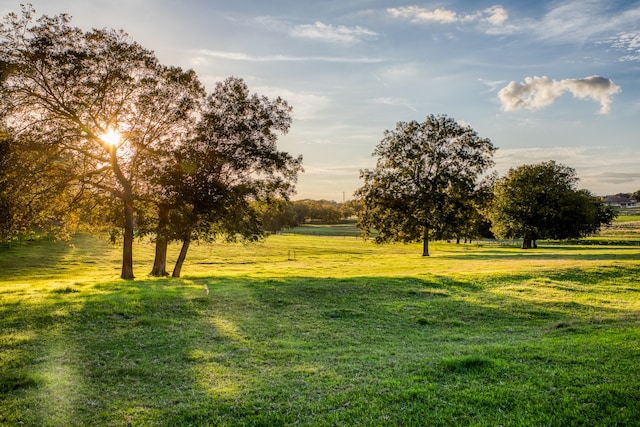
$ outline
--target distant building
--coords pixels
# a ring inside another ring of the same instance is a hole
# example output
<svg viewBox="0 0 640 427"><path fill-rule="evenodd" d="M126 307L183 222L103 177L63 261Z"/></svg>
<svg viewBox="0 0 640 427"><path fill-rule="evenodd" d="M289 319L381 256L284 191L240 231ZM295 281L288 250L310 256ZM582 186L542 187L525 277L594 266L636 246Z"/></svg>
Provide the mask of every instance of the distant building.
<svg viewBox="0 0 640 427"><path fill-rule="evenodd" d="M611 206L625 208L636 207L637 205L635 200L624 197L618 196L607 196L602 199L606 205Z"/></svg>

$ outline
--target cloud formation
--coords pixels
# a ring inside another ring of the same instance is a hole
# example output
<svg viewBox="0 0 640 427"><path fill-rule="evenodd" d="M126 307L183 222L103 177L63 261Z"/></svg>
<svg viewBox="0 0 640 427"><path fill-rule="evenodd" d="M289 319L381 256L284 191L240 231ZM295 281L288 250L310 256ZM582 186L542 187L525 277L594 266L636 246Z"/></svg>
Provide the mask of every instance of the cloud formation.
<svg viewBox="0 0 640 427"><path fill-rule="evenodd" d="M381 105L397 106L404 107L413 111L417 111L417 109L410 103L406 100L401 98L387 97L380 97L372 99L373 103Z"/></svg>
<svg viewBox="0 0 640 427"><path fill-rule="evenodd" d="M626 54L620 58L620 61L640 61L640 31L635 31L620 33L609 41L612 47L621 51L626 52Z"/></svg>
<svg viewBox="0 0 640 427"><path fill-rule="evenodd" d="M359 26L354 27L336 26L319 22L312 24L306 24L294 26L290 29L289 34L295 37L312 39L340 44L351 44L360 42L364 40L368 40L377 38L377 33Z"/></svg>
<svg viewBox="0 0 640 427"><path fill-rule="evenodd" d="M532 28L538 35L542 39L583 43L587 40L614 31L620 31L621 28L636 27L640 16L640 5L630 5L622 10L613 2L606 2L599 0L569 0L559 3L546 14L540 22L536 22Z"/></svg>
<svg viewBox="0 0 640 427"><path fill-rule="evenodd" d="M387 61L383 58L371 57L345 57L323 56L303 56L281 55L253 55L242 52L220 51L202 49L200 50L190 51L200 57L211 57L223 59L247 62L316 62L339 63L379 63Z"/></svg>
<svg viewBox="0 0 640 427"><path fill-rule="evenodd" d="M574 97L582 100L589 99L599 102L601 106L600 114L609 114L613 95L620 92L621 88L611 80L600 76L594 76L578 79L553 80L547 77L539 77L526 77L523 83L513 81L499 91L498 96L505 111L513 111L521 109L538 110L553 104L555 100L566 92L571 93Z"/></svg>
<svg viewBox="0 0 640 427"><path fill-rule="evenodd" d="M397 18L409 20L414 23L433 23L448 24L461 23L482 22L497 26L503 25L508 19L508 12L502 7L497 5L471 14L459 14L455 11L441 8L429 9L414 5L387 9L388 13Z"/></svg>

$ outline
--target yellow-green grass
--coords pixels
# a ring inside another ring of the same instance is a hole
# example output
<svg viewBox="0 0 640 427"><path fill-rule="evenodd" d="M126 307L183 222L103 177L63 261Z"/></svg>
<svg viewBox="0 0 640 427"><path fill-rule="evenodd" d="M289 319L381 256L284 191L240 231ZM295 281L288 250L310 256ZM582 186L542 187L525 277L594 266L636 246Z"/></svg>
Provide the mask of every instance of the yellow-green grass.
<svg viewBox="0 0 640 427"><path fill-rule="evenodd" d="M550 246L531 251L497 245L431 244L432 257L422 258L420 245L376 245L351 237L289 235L272 236L263 243L194 245L180 279L146 277L153 255L153 246L142 241L135 244L136 281L119 281L119 248L83 235L70 242L37 242L0 250L0 425L167 425L305 425L509 425L634 425L640 416L640 246ZM169 258L176 257L179 247L171 246Z"/></svg>
<svg viewBox="0 0 640 427"><path fill-rule="evenodd" d="M639 213L634 215L621 215L615 218L614 223L619 222L640 222L640 217Z"/></svg>

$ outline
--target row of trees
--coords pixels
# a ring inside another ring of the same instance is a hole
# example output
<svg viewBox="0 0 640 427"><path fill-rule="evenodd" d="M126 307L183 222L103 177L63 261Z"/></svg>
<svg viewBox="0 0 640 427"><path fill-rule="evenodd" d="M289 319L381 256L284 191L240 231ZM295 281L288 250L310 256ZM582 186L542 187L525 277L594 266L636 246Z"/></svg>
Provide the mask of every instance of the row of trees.
<svg viewBox="0 0 640 427"><path fill-rule="evenodd" d="M357 215L361 208L360 202L354 201L348 201L343 203L327 200L315 200L306 199L287 202L282 202L271 206L263 215L263 225L266 230L272 232L277 232L285 228L292 228L306 223L315 221L327 224L333 224Z"/></svg>
<svg viewBox="0 0 640 427"><path fill-rule="evenodd" d="M597 232L602 225L609 224L615 216L615 211L589 192L577 189L578 178L572 168L550 161L535 165L525 165L511 169L503 178L489 173L495 148L489 139L479 137L476 132L448 117L431 115L423 122L400 122L394 130L386 131L383 139L372 154L378 157L375 169L360 172L365 184L355 193L363 208L359 216L359 225L368 236L375 231L377 242L402 241L423 241L423 256L429 256L428 240L487 237L490 233L503 238L523 238L523 249L534 247L537 239L564 239L581 237Z"/></svg>
<svg viewBox="0 0 640 427"><path fill-rule="evenodd" d="M218 237L256 239L264 235L260 222L263 212L274 199L287 199L293 192L302 159L277 150L277 136L287 132L291 123L291 108L282 98L270 99L250 93L242 79L230 78L217 85L212 93L207 94L194 72L161 64L153 53L133 41L123 32L103 29L86 32L71 26L68 15L34 17L32 6L22 6L22 15L8 14L0 28L0 102L2 171L0 178L3 219L2 230L7 234L18 233L35 226L59 233L82 224L93 229L116 225L122 229L123 254L121 278L133 279L133 233L154 233L156 241L156 255L152 275L166 275L166 248L169 241L177 240L183 243L173 274L177 277L192 239Z"/></svg>

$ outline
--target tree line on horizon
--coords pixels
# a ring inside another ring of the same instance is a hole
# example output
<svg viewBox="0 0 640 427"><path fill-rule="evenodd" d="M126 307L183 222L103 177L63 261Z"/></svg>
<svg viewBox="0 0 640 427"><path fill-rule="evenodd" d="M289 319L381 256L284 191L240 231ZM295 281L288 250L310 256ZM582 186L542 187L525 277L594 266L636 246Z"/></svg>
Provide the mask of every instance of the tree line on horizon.
<svg viewBox="0 0 640 427"><path fill-rule="evenodd" d="M524 247L532 247L538 239L576 237L591 234L612 220L615 212L586 190L576 190L576 171L553 161L514 168L503 178L491 173L495 148L489 139L479 137L475 131L449 117L429 115L424 122L399 122L394 130L387 130L373 154L379 159L374 169L361 171L362 187L356 192L354 201L340 206L326 201L291 201L298 174L302 172L302 159L277 149L277 139L291 128L291 107L281 98L272 99L252 93L242 79L230 76L207 94L194 71L162 65L153 53L133 41L122 31L102 29L85 32L71 25L68 15L35 17L32 6L22 6L22 14L9 13L0 27L0 232L5 239L36 228L60 236L81 229L99 233L109 232L111 240L123 243L121 278L133 279L133 241L136 236L153 236L156 249L151 276L167 276L167 244L177 240L182 246L172 274L178 278L192 240L259 240L269 233L317 218L329 223L354 214L365 236L375 235L375 242L422 241L426 257L430 240L486 237L490 232L505 237L523 238Z"/></svg>

